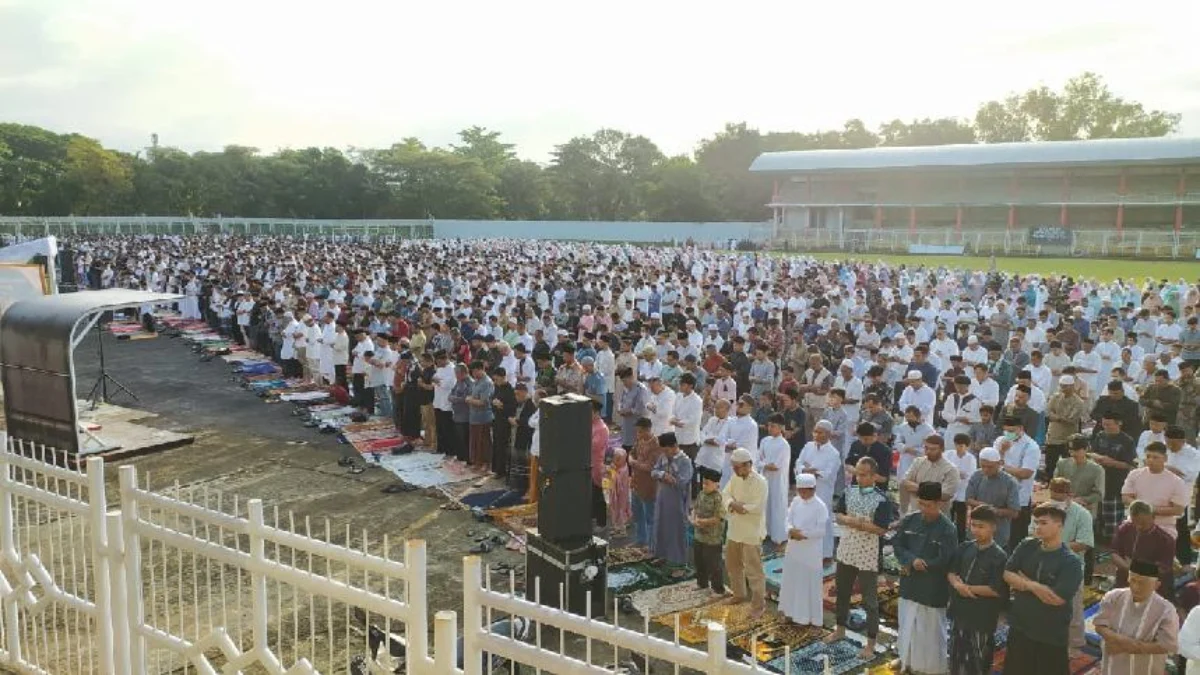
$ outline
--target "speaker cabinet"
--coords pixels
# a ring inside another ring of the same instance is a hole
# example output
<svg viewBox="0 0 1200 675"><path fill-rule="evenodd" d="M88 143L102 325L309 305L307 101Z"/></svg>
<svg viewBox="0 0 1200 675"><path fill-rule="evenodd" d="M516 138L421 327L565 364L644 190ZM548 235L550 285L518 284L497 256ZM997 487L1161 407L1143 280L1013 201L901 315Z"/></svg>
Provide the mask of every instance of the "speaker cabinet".
<svg viewBox="0 0 1200 675"><path fill-rule="evenodd" d="M546 539L556 542L586 542L592 535L592 493L593 487L589 470L539 474L538 524L540 532Z"/></svg>
<svg viewBox="0 0 1200 675"><path fill-rule="evenodd" d="M580 616L604 617L606 608L606 564L608 543L600 538L591 537L577 545L563 546L542 536L543 528L527 529L526 556L526 597L547 607L560 608Z"/></svg>
<svg viewBox="0 0 1200 675"><path fill-rule="evenodd" d="M576 393L544 398L539 405L540 417L540 447L539 470L550 474L590 470L591 456L592 400Z"/></svg>

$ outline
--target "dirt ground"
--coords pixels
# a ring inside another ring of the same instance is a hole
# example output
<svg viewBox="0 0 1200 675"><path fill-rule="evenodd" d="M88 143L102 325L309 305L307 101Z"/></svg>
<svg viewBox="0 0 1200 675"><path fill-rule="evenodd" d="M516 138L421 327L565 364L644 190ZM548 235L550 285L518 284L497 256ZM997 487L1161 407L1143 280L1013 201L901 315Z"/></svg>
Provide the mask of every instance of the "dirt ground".
<svg viewBox="0 0 1200 675"><path fill-rule="evenodd" d="M270 520L276 506L281 514L293 513L298 523L309 517L318 531L327 518L331 523L335 543L343 543L348 524L354 548L361 548L362 532L367 532L369 551L380 554L385 534L389 540L393 559L401 560L404 539L425 539L428 563L427 592L431 628L435 611L449 609L461 612L463 559L475 542L468 532L478 535L492 529L476 521L469 511L442 509L447 498L424 491L387 494L381 490L397 482L390 473L375 468L354 476L336 462L344 456L359 457L352 447L338 442L335 436L304 427L287 403L268 404L240 386L228 364L219 359L203 363L184 341L163 336L153 340L119 341L108 335L103 336L107 372L136 395L138 401L110 387L111 403L147 410L160 415L144 423L161 428L195 435L195 443L109 464L110 501L117 499L117 467L131 463L152 490L169 492L177 482L183 490L222 492L226 498L262 499ZM86 397L99 374L95 337L90 337L76 352L77 386L80 397ZM523 555L500 548L484 556L487 563L523 564Z"/></svg>

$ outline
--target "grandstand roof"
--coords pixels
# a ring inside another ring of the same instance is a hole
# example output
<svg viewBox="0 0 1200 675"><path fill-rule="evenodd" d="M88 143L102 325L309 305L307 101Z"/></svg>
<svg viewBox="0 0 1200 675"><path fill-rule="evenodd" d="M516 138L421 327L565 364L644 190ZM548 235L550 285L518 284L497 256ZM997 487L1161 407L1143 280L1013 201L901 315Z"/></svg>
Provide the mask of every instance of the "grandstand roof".
<svg viewBox="0 0 1200 675"><path fill-rule="evenodd" d="M1071 166L1133 164L1200 164L1200 138L1161 137L1163 138L1107 139L1077 141L1033 142L905 147L880 147L860 149L834 149L762 153L750 166L750 172L785 173L863 171L892 169L981 168L995 168L1033 166Z"/></svg>

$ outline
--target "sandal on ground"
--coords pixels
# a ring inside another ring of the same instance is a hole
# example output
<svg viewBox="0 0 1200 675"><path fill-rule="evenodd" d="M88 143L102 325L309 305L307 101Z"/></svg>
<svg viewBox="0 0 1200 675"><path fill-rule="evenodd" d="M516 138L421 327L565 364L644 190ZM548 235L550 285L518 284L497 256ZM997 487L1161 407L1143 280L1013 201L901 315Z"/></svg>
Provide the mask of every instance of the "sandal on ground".
<svg viewBox="0 0 1200 675"><path fill-rule="evenodd" d="M468 552L474 554L485 554L491 552L492 548L490 542L484 541L471 548Z"/></svg>

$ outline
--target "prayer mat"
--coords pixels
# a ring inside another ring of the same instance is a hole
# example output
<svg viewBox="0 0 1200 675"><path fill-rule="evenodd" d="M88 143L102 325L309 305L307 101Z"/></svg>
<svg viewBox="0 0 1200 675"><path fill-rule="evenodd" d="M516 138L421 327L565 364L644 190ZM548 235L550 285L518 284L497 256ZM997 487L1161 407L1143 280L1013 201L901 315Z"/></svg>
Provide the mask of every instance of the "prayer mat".
<svg viewBox="0 0 1200 675"><path fill-rule="evenodd" d="M661 587L686 581L694 578L694 572L691 568L666 564L654 565L648 560L637 562L610 568L607 573L607 587L616 594L628 594L635 591ZM675 577L671 576L672 572L682 570L685 576Z"/></svg>
<svg viewBox="0 0 1200 675"><path fill-rule="evenodd" d="M369 432L383 430L395 430L394 422L392 420L383 418L372 418L365 422L351 424L346 426L344 430L347 433ZM310 410L323 408L340 407L335 404L325 404L317 406L313 406L308 409Z"/></svg>
<svg viewBox="0 0 1200 675"><path fill-rule="evenodd" d="M1099 673L1100 661L1100 655L1085 649L1080 655L1070 660L1069 665L1069 672L1073 675L1092 675L1092 673Z"/></svg>
<svg viewBox="0 0 1200 675"><path fill-rule="evenodd" d="M823 627L813 626L802 626L782 621L766 627L762 630L749 633L733 638L729 643L749 654L754 654L757 662L764 663L780 657L787 653L789 649L793 651L819 640L823 640L831 631Z"/></svg>
<svg viewBox="0 0 1200 675"><path fill-rule="evenodd" d="M1095 630L1094 623L1095 618L1098 614L1100 606L1099 601L1089 606L1085 606L1083 611L1084 629L1085 640L1088 645L1097 646L1101 645L1102 639Z"/></svg>
<svg viewBox="0 0 1200 675"><path fill-rule="evenodd" d="M769 595L777 596L782 584L784 561L784 555L775 555L768 558L764 556L764 571L766 578L767 591ZM836 563L832 562L823 568L823 578L828 579L832 578L836 571Z"/></svg>
<svg viewBox="0 0 1200 675"><path fill-rule="evenodd" d="M870 660L862 660L859 655L863 645L849 639L843 639L828 645L821 641L816 641L794 650L788 655L775 658L765 664L769 668L777 673L818 674L843 675L862 672L881 657L878 654ZM826 671L826 659L830 668Z"/></svg>
<svg viewBox="0 0 1200 675"><path fill-rule="evenodd" d="M422 488L426 488L477 479L483 474L462 463L447 459L442 455L434 453L416 452L402 455L383 455L377 465L390 471L405 483Z"/></svg>
<svg viewBox="0 0 1200 675"><path fill-rule="evenodd" d="M1088 607L1099 602L1103 597L1106 591L1092 586L1084 586L1082 591L1083 595L1082 600L1082 604L1084 607Z"/></svg>
<svg viewBox="0 0 1200 675"><path fill-rule="evenodd" d="M609 548L607 560L610 567L623 564L633 563L649 559L649 554L646 549L630 546L629 547ZM534 514L536 519L536 508Z"/></svg>
<svg viewBox="0 0 1200 675"><path fill-rule="evenodd" d="M524 493L506 489L483 491L462 496L459 500L466 506L474 508L478 507L485 509L500 508L517 504L523 501Z"/></svg>
<svg viewBox="0 0 1200 675"><path fill-rule="evenodd" d="M898 581L887 580L889 584L885 587L882 583L877 593L881 619L888 623L889 626L895 627L898 621L899 586Z"/></svg>
<svg viewBox="0 0 1200 675"><path fill-rule="evenodd" d="M724 600L724 596L716 595L706 589L699 589L693 580L655 588L636 591L629 595L633 607L643 616L655 616L688 610L712 604Z"/></svg>
<svg viewBox="0 0 1200 675"><path fill-rule="evenodd" d="M725 601L695 609L654 617L653 622L674 629L677 620L679 629L678 636L681 641L693 644L699 644L707 642L707 626L709 622L717 622L725 627L727 636L736 636L755 631L759 631L779 620L779 616L769 608L757 619L751 619L752 608L749 602L737 603L730 598Z"/></svg>
<svg viewBox="0 0 1200 675"><path fill-rule="evenodd" d="M407 442L403 437L390 437L375 439L358 441L352 444L355 449L361 454L382 453L389 453L393 450L404 446Z"/></svg>
<svg viewBox="0 0 1200 675"><path fill-rule="evenodd" d="M365 441L370 441L398 437L397 431L393 428L370 430L353 432L347 430L354 424L350 424L343 427L341 435L343 440L347 443L352 444Z"/></svg>

